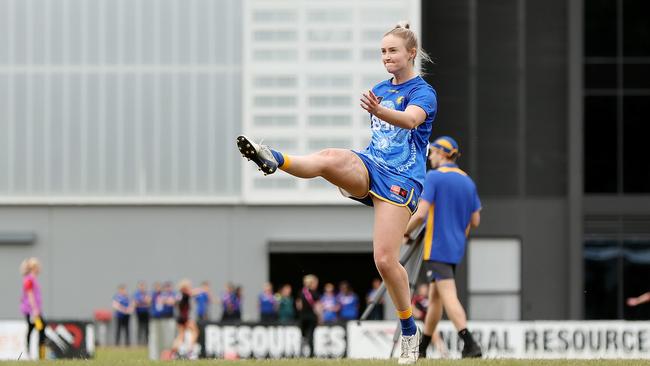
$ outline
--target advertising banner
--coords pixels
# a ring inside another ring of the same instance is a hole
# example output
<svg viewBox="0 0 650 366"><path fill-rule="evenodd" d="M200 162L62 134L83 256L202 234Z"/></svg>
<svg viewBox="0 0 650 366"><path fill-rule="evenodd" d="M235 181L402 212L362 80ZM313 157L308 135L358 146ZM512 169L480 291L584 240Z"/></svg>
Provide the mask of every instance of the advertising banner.
<svg viewBox="0 0 650 366"><path fill-rule="evenodd" d="M48 320L45 329L47 358L90 358L94 356L95 344L94 323L85 321ZM27 325L25 321L15 321L0 321L0 360L30 360L37 359L38 351L38 332L33 330L30 336L30 349L26 350Z"/></svg>
<svg viewBox="0 0 650 366"><path fill-rule="evenodd" d="M227 358L231 359L246 358L290 358L303 357L308 354L308 347L303 340L300 328L295 325L280 325L245 323L241 324L230 324L206 323L201 326L202 332L200 339L204 357L213 358ZM314 353L316 357L325 358L336 358L345 357L347 342L345 323L340 325L318 326L314 333Z"/></svg>
<svg viewBox="0 0 650 366"><path fill-rule="evenodd" d="M563 358L586 359L603 358L607 359L624 358L650 358L650 322L622 321L532 321L510 322L476 322L468 322L468 328L482 348L484 357L491 358ZM393 335L397 325L396 321L367 321L361 323L349 322L347 332L348 341L347 356L351 358L388 358L393 344ZM460 358L462 343L451 323L447 321L439 323L438 329L441 340L442 351L433 346L428 348L428 357L437 358L444 356L451 358ZM393 354L395 358L399 348L399 344Z"/></svg>

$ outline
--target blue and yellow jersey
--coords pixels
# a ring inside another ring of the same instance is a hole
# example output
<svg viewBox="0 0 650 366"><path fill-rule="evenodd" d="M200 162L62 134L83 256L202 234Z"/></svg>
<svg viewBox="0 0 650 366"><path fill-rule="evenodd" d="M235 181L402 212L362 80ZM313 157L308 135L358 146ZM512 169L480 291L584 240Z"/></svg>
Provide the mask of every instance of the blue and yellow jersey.
<svg viewBox="0 0 650 366"><path fill-rule="evenodd" d="M475 184L471 178L455 164L446 164L427 173L423 192L421 199L427 201L430 205L426 220L424 258L426 260L455 264L459 263L463 257L472 214L482 208Z"/></svg>
<svg viewBox="0 0 650 366"><path fill-rule="evenodd" d="M431 134L433 121L437 110L437 99L435 91L422 77L418 76L402 84L393 85L391 79L382 82L373 87L372 91L380 100L380 104L389 109L404 111L408 105L415 105L423 109L427 115L425 121L415 129L410 130L397 127L386 122L373 115L369 116L371 120L372 138L370 145L361 153L391 174L412 179L422 188L426 170L426 160L428 141Z"/></svg>

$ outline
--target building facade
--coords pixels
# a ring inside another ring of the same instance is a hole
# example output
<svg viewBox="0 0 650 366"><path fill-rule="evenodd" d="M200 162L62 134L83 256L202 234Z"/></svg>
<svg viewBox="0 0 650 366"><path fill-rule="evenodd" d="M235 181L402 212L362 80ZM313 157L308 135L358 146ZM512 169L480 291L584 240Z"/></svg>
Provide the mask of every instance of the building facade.
<svg viewBox="0 0 650 366"><path fill-rule="evenodd" d="M244 287L244 319L257 319L256 295L265 281L275 276L275 254L360 255L371 262L372 210L342 198L322 180L299 181L280 174L264 179L238 155L233 138L242 131L292 153L309 153L325 147L363 148L369 139L367 115L355 105L358 95L386 76L379 61L379 39L397 20L410 19L436 64L424 66L426 77L438 91L440 108L433 134L454 136L461 144L461 165L477 182L483 203L482 226L471 235L480 244L508 243L500 249L515 256L504 267L520 279L507 288L484 288L471 283L476 274L490 269L485 262L470 260L459 268L459 289L474 319L635 319L649 316L647 310L624 307L624 298L648 290L650 214L648 155L641 142L648 89L648 24L641 18L644 2L618 0L594 2L509 0L484 2L476 0L396 1L233 1L71 1L52 2L9 0L0 5L7 31L0 38L0 95L0 205L0 318L17 318L20 287L19 262L30 255L42 258L45 314L52 317L91 317L93 309L109 307L116 284L182 279L209 280L217 292L229 280ZM365 267L362 281L377 275ZM295 273L318 271L317 267L305 267Z"/></svg>

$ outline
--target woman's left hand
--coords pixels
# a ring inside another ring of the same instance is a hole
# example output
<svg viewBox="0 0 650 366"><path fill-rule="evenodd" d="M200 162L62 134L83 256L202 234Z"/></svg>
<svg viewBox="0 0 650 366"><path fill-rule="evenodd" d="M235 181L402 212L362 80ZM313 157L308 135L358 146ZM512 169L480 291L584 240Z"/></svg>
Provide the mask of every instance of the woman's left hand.
<svg viewBox="0 0 650 366"><path fill-rule="evenodd" d="M370 113L376 115L378 111L381 107L379 99L373 92L369 90L368 93L363 93L360 102L361 107Z"/></svg>

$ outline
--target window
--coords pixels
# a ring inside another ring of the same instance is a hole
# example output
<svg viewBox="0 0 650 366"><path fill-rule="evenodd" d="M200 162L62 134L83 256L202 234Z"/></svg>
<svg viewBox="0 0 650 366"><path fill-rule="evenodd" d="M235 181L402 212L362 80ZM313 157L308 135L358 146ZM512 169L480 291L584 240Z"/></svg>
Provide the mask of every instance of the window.
<svg viewBox="0 0 650 366"><path fill-rule="evenodd" d="M584 307L586 319L615 319L638 320L650 318L650 308L646 306L630 307L626 305L627 298L638 296L650 290L647 281L650 276L650 217L642 216L612 216L602 217L588 216L585 222L585 234L583 255L584 259Z"/></svg>
<svg viewBox="0 0 650 366"><path fill-rule="evenodd" d="M309 105L312 107L346 107L351 105L351 101L350 97L346 96L309 96Z"/></svg>
<svg viewBox="0 0 650 366"><path fill-rule="evenodd" d="M296 41L297 37L296 31L286 30L281 31L265 30L259 30L254 32L254 40L258 42L279 42Z"/></svg>
<svg viewBox="0 0 650 366"><path fill-rule="evenodd" d="M309 59L315 61L346 61L351 59L352 53L350 49L313 49L309 51Z"/></svg>
<svg viewBox="0 0 650 366"><path fill-rule="evenodd" d="M644 147L644 137L650 132L650 128L645 121L650 112L650 40L650 25L647 21L647 15L650 10L650 2L639 0L585 0L584 77L584 192L591 194L631 194L650 193L650 155Z"/></svg>
<svg viewBox="0 0 650 366"><path fill-rule="evenodd" d="M521 316L520 304L521 290L521 242L517 239L502 238L504 239L470 239L468 247L468 265L469 317L476 320L519 320Z"/></svg>
<svg viewBox="0 0 650 366"><path fill-rule="evenodd" d="M255 115L254 118L254 124L261 127L270 126L293 126L297 124L296 115Z"/></svg>
<svg viewBox="0 0 650 366"><path fill-rule="evenodd" d="M358 104L361 91L369 89L389 77L380 61L379 45L383 34L393 26L398 19L411 19L414 30L419 30L420 0L373 0L372 4L365 2L333 2L329 0L288 1L248 0L243 10L243 45L241 74L243 82L241 112L242 132L284 153L302 155L327 148L364 149L371 133L368 114ZM241 166L241 183L242 197L246 203L263 204L306 204L333 203L349 205L356 203L335 193L333 187L323 179L301 180L279 174L261 178L254 165L244 161ZM373 20L368 22L359 22L361 17ZM363 49L371 50L364 59Z"/></svg>

